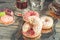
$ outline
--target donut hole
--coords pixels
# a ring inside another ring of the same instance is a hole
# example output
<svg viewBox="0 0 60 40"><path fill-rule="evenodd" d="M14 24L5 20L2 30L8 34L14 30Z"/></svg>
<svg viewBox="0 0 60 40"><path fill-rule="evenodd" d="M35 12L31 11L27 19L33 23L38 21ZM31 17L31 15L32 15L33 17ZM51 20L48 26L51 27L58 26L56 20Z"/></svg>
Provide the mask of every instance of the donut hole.
<svg viewBox="0 0 60 40"><path fill-rule="evenodd" d="M50 21L46 18L45 22L46 22Z"/></svg>
<svg viewBox="0 0 60 40"><path fill-rule="evenodd" d="M28 33L31 35L34 35L35 33L33 29L34 28L30 28L27 32Z"/></svg>

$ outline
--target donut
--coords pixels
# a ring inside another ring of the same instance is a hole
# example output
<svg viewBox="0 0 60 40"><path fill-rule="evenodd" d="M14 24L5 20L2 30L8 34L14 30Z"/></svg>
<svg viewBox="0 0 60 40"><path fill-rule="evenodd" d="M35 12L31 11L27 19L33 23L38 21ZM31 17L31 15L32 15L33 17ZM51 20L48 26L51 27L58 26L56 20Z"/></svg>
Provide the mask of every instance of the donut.
<svg viewBox="0 0 60 40"><path fill-rule="evenodd" d="M31 30L33 29L29 30L27 31L29 32L24 32L23 30L22 34L23 32L23 36L30 38L34 38L40 35L42 33L38 33L41 31L35 33L34 31Z"/></svg>
<svg viewBox="0 0 60 40"><path fill-rule="evenodd" d="M28 17L30 16L34 16L39 17L39 13L35 11L28 11L27 13L26 11L23 15L23 20L27 22L28 22Z"/></svg>
<svg viewBox="0 0 60 40"><path fill-rule="evenodd" d="M34 38L40 35L41 35L42 26L42 22L41 22L37 25L33 25L29 23L26 22L26 24L25 22L22 28L22 32L23 36L30 38Z"/></svg>
<svg viewBox="0 0 60 40"><path fill-rule="evenodd" d="M43 22L43 26L42 29L51 29L49 28L53 27L53 19L51 17L47 16L43 16L42 18L41 16L41 21Z"/></svg>
<svg viewBox="0 0 60 40"><path fill-rule="evenodd" d="M12 24L13 22L13 17L6 15L4 16L3 16L0 18L1 22L1 23L6 25L7 24Z"/></svg>
<svg viewBox="0 0 60 40"><path fill-rule="evenodd" d="M13 11L7 8L3 8L5 9L0 10L0 14L1 12L0 17L0 23L3 24L8 25L13 23L14 21L13 15L14 17L13 13L14 15Z"/></svg>

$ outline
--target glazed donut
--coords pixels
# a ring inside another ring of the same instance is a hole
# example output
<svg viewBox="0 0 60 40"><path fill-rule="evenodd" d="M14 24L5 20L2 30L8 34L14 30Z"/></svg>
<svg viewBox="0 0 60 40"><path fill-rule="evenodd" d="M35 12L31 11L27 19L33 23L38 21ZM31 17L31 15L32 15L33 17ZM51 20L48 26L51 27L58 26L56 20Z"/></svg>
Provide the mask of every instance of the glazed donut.
<svg viewBox="0 0 60 40"><path fill-rule="evenodd" d="M1 23L6 25L7 24L12 24L14 20L13 21L13 17L6 15L4 16L2 16L1 19L0 17Z"/></svg>
<svg viewBox="0 0 60 40"><path fill-rule="evenodd" d="M42 29L51 29L49 28L53 27L53 19L51 17L47 16L43 16L42 18L41 16L42 23L43 21L43 25Z"/></svg>
<svg viewBox="0 0 60 40"><path fill-rule="evenodd" d="M14 14L12 10L4 8L5 9L3 9L0 11L3 16L0 16L0 23L6 25L8 25L14 23L14 19L13 15L14 17L13 13ZM4 12L5 15L3 15Z"/></svg>
<svg viewBox="0 0 60 40"><path fill-rule="evenodd" d="M30 24L30 23L24 23L23 27L22 27L22 32L24 36L29 37L29 38L34 38L38 36L41 35L41 30L42 30L42 22L39 17L32 16L35 19L36 22L33 22L34 24ZM38 19L36 20L36 18ZM36 25L35 25L36 24Z"/></svg>
<svg viewBox="0 0 60 40"><path fill-rule="evenodd" d="M34 16L39 17L39 16L38 12L34 11L27 11L29 12L25 12L23 15L23 20L27 22L28 22L28 17L30 16Z"/></svg>

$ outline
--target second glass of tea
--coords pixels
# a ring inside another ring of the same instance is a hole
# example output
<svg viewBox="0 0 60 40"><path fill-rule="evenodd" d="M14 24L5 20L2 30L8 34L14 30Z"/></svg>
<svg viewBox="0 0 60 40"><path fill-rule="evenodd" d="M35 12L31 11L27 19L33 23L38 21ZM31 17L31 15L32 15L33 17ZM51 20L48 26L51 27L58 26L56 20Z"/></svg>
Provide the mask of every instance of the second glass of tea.
<svg viewBox="0 0 60 40"><path fill-rule="evenodd" d="M28 6L27 1L28 0L16 0L16 7L19 9L23 9L27 8L27 4Z"/></svg>

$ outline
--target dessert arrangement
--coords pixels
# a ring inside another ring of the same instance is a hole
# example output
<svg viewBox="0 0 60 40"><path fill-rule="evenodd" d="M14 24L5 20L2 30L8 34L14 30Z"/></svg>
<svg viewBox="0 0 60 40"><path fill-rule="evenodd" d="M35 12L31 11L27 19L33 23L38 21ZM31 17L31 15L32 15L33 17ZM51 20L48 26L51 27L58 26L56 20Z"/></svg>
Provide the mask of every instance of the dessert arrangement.
<svg viewBox="0 0 60 40"><path fill-rule="evenodd" d="M40 12L40 9L43 11L42 9L43 9L43 2L38 3L39 1L36 0L36 1L34 0L33 2L31 1L32 3L30 3L31 5L30 5L30 10L29 11L24 12L24 9L26 9L28 7L28 1L27 0L16 0L16 5L15 5L17 9L16 9L16 12L15 13L12 10L9 9L3 9L3 10L0 10L0 24L3 24L3 25L9 25L14 23L14 13L18 18L19 16L23 18L24 24L21 23L22 24L22 28L21 29L23 29L21 31L22 34L21 34L22 35L24 40L38 40L39 39L40 40L41 37L42 37L43 34L47 34L53 31L54 21L53 18L60 19L60 11L59 11L60 9L59 8L60 8L60 6L55 5L55 3L52 3L51 5L49 5L50 6L49 11L47 15L41 15L42 14L37 12L37 10L39 9ZM36 8L37 10L33 11L33 9L35 9ZM47 15L49 15L48 17ZM36 1L38 1L36 2ZM40 4L40 3L42 3ZM31 6L33 6L31 7ZM40 7L42 7L40 8ZM39 8L37 9L37 8ZM52 18L52 17L54 17ZM35 2L34 1L35 1ZM39 4L39 5L38 5ZM60 5L60 4L59 4ZM29 8L28 9L29 9ZM22 10L22 11L21 10ZM23 12L22 12L23 11ZM15 13L16 13L16 14ZM51 17L50 17L51 16ZM20 27L20 26L19 26ZM20 31L19 32L20 32Z"/></svg>
<svg viewBox="0 0 60 40"><path fill-rule="evenodd" d="M43 17L39 16L39 13L35 11L27 11L29 12L25 12L23 15L23 19L25 22L22 27L22 33L24 40L28 40L31 39L36 40L40 38L41 38L42 34L42 33L46 34L51 32L53 28L53 19L51 17L47 16L41 16Z"/></svg>
<svg viewBox="0 0 60 40"><path fill-rule="evenodd" d="M43 6L44 4L43 3L44 3L44 0L43 1L41 0L39 1L39 0L33 0L32 1L31 0L29 1L29 5L31 9L32 9L26 12L22 13L23 15L21 15L21 13L19 13L17 15L20 14L20 16L22 16L23 17L23 21L25 21L22 27L22 36L23 36L24 40L29 40L29 39L37 40L38 39L41 38L42 34L46 34L52 32L54 24L53 24L54 22L53 18L49 16L41 16L40 13L37 12L38 9L40 11L40 9L43 9L44 6ZM24 11L24 9L28 8L29 9L27 4L28 4L28 1L27 0L16 0L16 8L18 8L19 11L21 11L21 10ZM33 9L34 11L32 11ZM37 10L34 9L37 9ZM20 9L20 10L19 9ZM22 10L23 9L23 10ZM49 13L48 14L49 14Z"/></svg>
<svg viewBox="0 0 60 40"><path fill-rule="evenodd" d="M0 24L9 25L14 23L14 18L13 15L14 17L13 13L14 14L12 10L8 9L4 9L0 11Z"/></svg>
<svg viewBox="0 0 60 40"><path fill-rule="evenodd" d="M23 18L25 22L22 28L22 33L24 37L23 37L24 39L29 40L27 38L31 38L31 39L34 39L38 37L41 37L42 21L40 20L38 12L35 12L35 11L29 11L27 12L23 15ZM26 38L26 37L28 37Z"/></svg>

